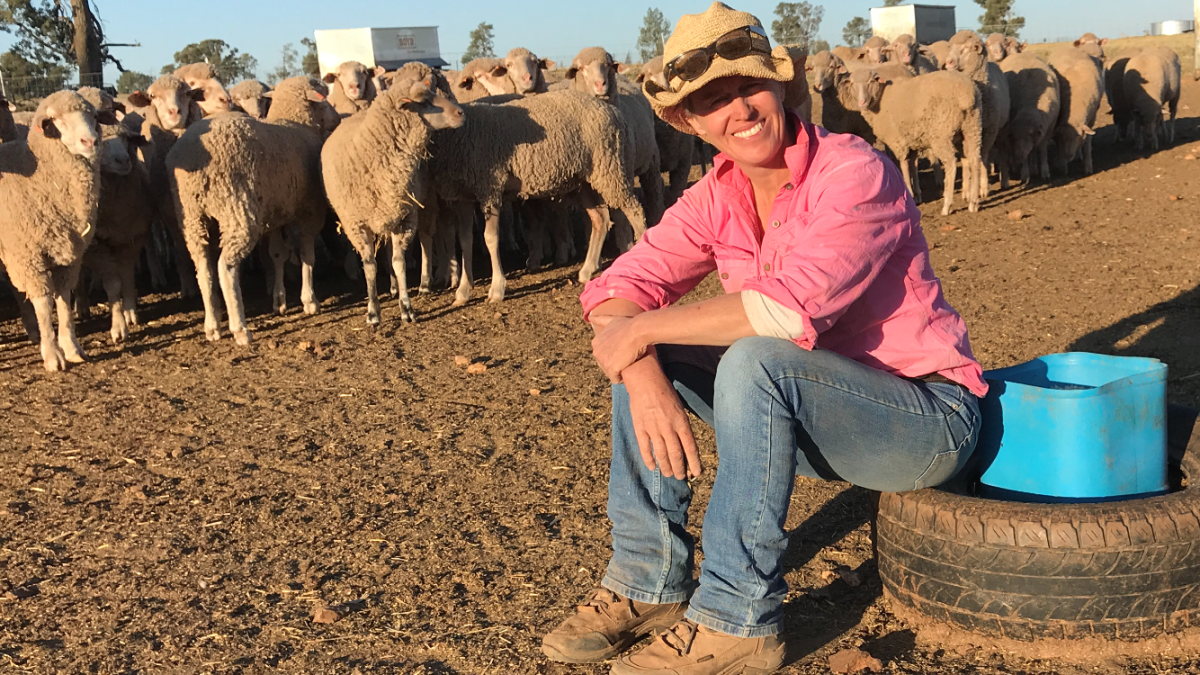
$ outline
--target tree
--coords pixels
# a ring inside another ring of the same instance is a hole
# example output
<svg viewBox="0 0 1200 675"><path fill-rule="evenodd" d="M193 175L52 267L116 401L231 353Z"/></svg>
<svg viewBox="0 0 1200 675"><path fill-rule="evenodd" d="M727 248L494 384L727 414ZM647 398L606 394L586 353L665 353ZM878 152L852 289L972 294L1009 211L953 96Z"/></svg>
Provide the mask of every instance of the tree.
<svg viewBox="0 0 1200 675"><path fill-rule="evenodd" d="M482 21L470 34L470 41L466 51L462 54L462 60L464 64L477 58L495 58L493 39L493 25Z"/></svg>
<svg viewBox="0 0 1200 675"><path fill-rule="evenodd" d="M112 62L121 72L125 70L116 58L109 53L109 47L119 45L105 43L101 21L88 0L0 0L0 32L12 33L18 38L10 51L44 70L55 67L78 68L88 84L101 85L103 63Z"/></svg>
<svg viewBox="0 0 1200 675"><path fill-rule="evenodd" d="M301 45L305 47L307 51L301 61L301 68L304 74L317 77L321 76L317 48L314 40L306 37L301 39Z"/></svg>
<svg viewBox="0 0 1200 675"><path fill-rule="evenodd" d="M843 40L847 46L855 48L861 47L864 42L872 35L872 29L868 20L862 17L854 17L847 23L842 32Z"/></svg>
<svg viewBox="0 0 1200 675"><path fill-rule="evenodd" d="M40 63L28 59L18 53L14 49L0 54L0 69L4 74L6 87L10 98L34 98L44 96L64 88L72 70L69 65Z"/></svg>
<svg viewBox="0 0 1200 675"><path fill-rule="evenodd" d="M279 66L267 74L267 83L273 86L282 80L303 75L304 73L298 62L299 53L291 43L284 45L281 50L281 62Z"/></svg>
<svg viewBox="0 0 1200 675"><path fill-rule="evenodd" d="M666 20L662 12L656 8L649 8L644 18L636 45L639 51L643 63L663 54L665 41L670 34L670 25Z"/></svg>
<svg viewBox="0 0 1200 675"><path fill-rule="evenodd" d="M884 0L884 6L886 7L897 6L901 4L902 0Z"/></svg>
<svg viewBox="0 0 1200 675"><path fill-rule="evenodd" d="M823 51L829 51L831 47L828 41L822 39L818 39L811 42L809 45L810 52L814 54Z"/></svg>
<svg viewBox="0 0 1200 675"><path fill-rule="evenodd" d="M993 32L1017 38L1025 23L1024 17L1014 16L1013 11L1014 0L975 0L976 4L984 8L985 13L978 18L981 23L981 32L986 35Z"/></svg>
<svg viewBox="0 0 1200 675"><path fill-rule="evenodd" d="M120 76L116 84L117 91L122 94L126 94L136 91L143 91L149 87L155 80L153 76L135 71L125 71Z"/></svg>
<svg viewBox="0 0 1200 675"><path fill-rule="evenodd" d="M240 53L235 47L226 52L228 45L219 39L209 39L200 42L190 44L174 54L174 63L165 65L162 69L163 74L171 73L178 68L188 64L206 62L211 64L223 83L230 83L255 77L258 61L248 53Z"/></svg>
<svg viewBox="0 0 1200 675"><path fill-rule="evenodd" d="M774 39L777 44L796 44L808 49L809 53L814 53L810 46L817 37L821 21L824 14L824 7L806 2L786 3L782 2L777 5L774 13L780 18L772 22L772 30Z"/></svg>

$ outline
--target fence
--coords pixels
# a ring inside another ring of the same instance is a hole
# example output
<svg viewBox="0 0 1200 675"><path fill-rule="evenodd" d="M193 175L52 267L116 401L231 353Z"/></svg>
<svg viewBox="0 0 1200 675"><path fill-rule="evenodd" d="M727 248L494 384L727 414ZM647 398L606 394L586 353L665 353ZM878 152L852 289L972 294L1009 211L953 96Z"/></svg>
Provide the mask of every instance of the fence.
<svg viewBox="0 0 1200 675"><path fill-rule="evenodd" d="M69 73L57 76L40 75L36 76L11 77L6 73L0 72L0 93L7 99L14 102L29 99L40 99L65 88L72 88L76 86L74 80L78 79L77 86L101 86L103 79L102 74L94 73L83 75L78 78Z"/></svg>

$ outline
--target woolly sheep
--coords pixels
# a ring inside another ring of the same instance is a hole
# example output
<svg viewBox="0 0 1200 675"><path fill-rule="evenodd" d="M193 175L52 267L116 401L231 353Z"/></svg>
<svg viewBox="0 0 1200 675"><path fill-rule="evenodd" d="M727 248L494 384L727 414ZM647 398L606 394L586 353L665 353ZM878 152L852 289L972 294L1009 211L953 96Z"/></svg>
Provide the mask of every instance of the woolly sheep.
<svg viewBox="0 0 1200 675"><path fill-rule="evenodd" d="M566 74L566 80L573 82L572 89L603 99L615 106L626 126L627 149L630 153L629 160L642 189L642 202L647 226L656 224L663 211L663 187L661 175L661 158L655 137L654 124L656 116L642 92L617 75L627 70L627 65L617 62L603 47L589 47L581 50L576 56Z"/></svg>
<svg viewBox="0 0 1200 675"><path fill-rule="evenodd" d="M1073 42L1074 47L1095 58L1103 65L1106 58L1103 48L1108 42L1107 38L1100 39L1093 33L1087 32Z"/></svg>
<svg viewBox="0 0 1200 675"><path fill-rule="evenodd" d="M12 141L17 139L17 134L16 125L12 114L15 107L0 94L0 143Z"/></svg>
<svg viewBox="0 0 1200 675"><path fill-rule="evenodd" d="M1103 68L1092 55L1074 47L1062 47L1049 54L1048 65L1057 73L1060 89L1060 114L1054 134L1054 138L1058 156L1057 162L1060 172L1067 173L1069 163L1082 150L1085 174L1093 174L1092 145L1093 129L1104 91Z"/></svg>
<svg viewBox="0 0 1200 675"><path fill-rule="evenodd" d="M1141 50L1131 50L1123 53L1120 57L1113 60L1105 71L1105 91L1109 104L1114 126L1116 130L1115 140L1119 142L1126 139L1130 131L1129 127L1132 122L1132 112L1125 94L1124 81L1124 75L1126 67L1130 58Z"/></svg>
<svg viewBox="0 0 1200 675"><path fill-rule="evenodd" d="M378 93L374 78L382 75L387 71L381 66L372 69L357 61L348 61L340 64L334 72L326 73L321 79L330 86L328 100L340 116L347 117L368 108Z"/></svg>
<svg viewBox="0 0 1200 675"><path fill-rule="evenodd" d="M605 207L623 209L638 237L645 228L645 216L631 189L633 173L624 147L624 125L615 108L579 91L560 91L517 100L501 105L474 103L464 107L467 122L459 129L434 131L430 163L436 191L443 203L455 203L461 218L463 203L480 205L486 220L485 239L492 261L493 278L487 299L499 302L504 296L505 282L499 258L499 212L504 200L515 198L545 198L578 192L593 226L587 257L578 277L586 281L598 269L600 249L610 224ZM463 273L454 304L467 302L472 282L471 242L463 241Z"/></svg>
<svg viewBox="0 0 1200 675"><path fill-rule="evenodd" d="M922 53L914 37L908 33L899 36L888 45L885 50L888 56L888 61L897 63L909 69L913 75L935 72L939 69L939 65L929 56Z"/></svg>
<svg viewBox="0 0 1200 675"><path fill-rule="evenodd" d="M912 191L915 180L909 167L916 155L927 155L941 163L946 172L943 190L943 216L952 211L957 158L962 155L964 192L970 212L978 211L980 194L974 182L980 178L982 133L981 92L970 78L960 73L942 71L890 82L871 70L853 72L848 79L858 105L874 129L877 136L898 158L906 182Z"/></svg>
<svg viewBox="0 0 1200 675"><path fill-rule="evenodd" d="M257 80L245 80L233 86L229 91L232 108L243 112L256 119L261 120L265 118L269 109L270 98L264 94L271 92L271 87Z"/></svg>
<svg viewBox="0 0 1200 675"><path fill-rule="evenodd" d="M415 182L428 180L428 173L419 169L425 160L432 128L460 128L465 120L462 109L443 94L430 89L423 81L395 80L393 86L379 96L367 112L348 119L330 136L321 153L322 172L326 193L338 217L342 229L362 258L367 287L367 311L369 324L380 324L380 311L376 287L376 248L380 238L390 238L392 246L392 269L397 278L402 320L412 322L414 317L407 291L405 253L417 228L418 211L423 205L415 195L426 190Z"/></svg>
<svg viewBox="0 0 1200 675"><path fill-rule="evenodd" d="M1135 127L1136 148L1143 149L1145 140L1150 138L1152 149L1156 151L1160 148L1158 133L1161 126L1165 140L1169 143L1174 143L1174 122L1177 112L1181 81L1181 64L1177 53L1165 48L1149 48L1130 58L1125 67L1124 80L1125 95L1130 107ZM1167 124L1163 123L1164 107L1169 115Z"/></svg>
<svg viewBox="0 0 1200 675"><path fill-rule="evenodd" d="M111 315L110 335L115 345L128 338L128 327L137 325L136 305L137 299L134 271L153 218L153 205L148 186L145 166L138 158L138 149L147 143L134 116L126 115L118 125L102 125L103 142L100 153L101 186L99 208L94 238L84 254L83 267L99 277L107 296ZM123 105L114 101L108 94L97 88L85 87L78 92L99 111L123 112ZM86 294L80 294L80 299L86 306Z"/></svg>
<svg viewBox="0 0 1200 675"><path fill-rule="evenodd" d="M538 57L526 48L518 47L510 50L504 60L508 78L512 81L515 93L526 95L537 93L544 93L548 90L543 71L554 68L557 64L552 60Z"/></svg>
<svg viewBox="0 0 1200 675"><path fill-rule="evenodd" d="M208 63L194 63L180 67L173 74L184 81L191 89L203 91L203 97L196 99L205 116L210 116L230 110L230 97L213 66Z"/></svg>
<svg viewBox="0 0 1200 675"><path fill-rule="evenodd" d="M194 297L199 291L174 207L165 159L174 144L187 128L204 118L197 100L206 97L203 90L190 88L182 79L174 75L163 75L143 92L135 92L128 97L128 102L146 110L141 134L150 142L150 151L142 151L147 158L147 170L148 182L158 221L171 240L183 298Z"/></svg>
<svg viewBox="0 0 1200 675"><path fill-rule="evenodd" d="M515 93L515 86L507 76L507 69L502 60L491 58L477 58L467 63L461 71L447 73L455 99L461 104L489 96Z"/></svg>
<svg viewBox="0 0 1200 675"><path fill-rule="evenodd" d="M872 36L863 44L861 53L859 54L858 58L865 61L872 66L881 64L887 61L889 41L881 36Z"/></svg>
<svg viewBox="0 0 1200 675"><path fill-rule="evenodd" d="M320 174L320 146L340 120L334 110L304 76L284 80L271 92L272 104L265 123L242 115L225 115L203 120L185 131L166 158L176 210L196 271L205 310L205 333L210 342L221 338L213 294L211 249L219 238L218 274L234 340L242 346L249 344L237 267L264 234L292 225L299 240L303 283L301 298L305 314L314 314L318 308L313 288L314 238L325 223L326 202ZM274 308L281 313L285 308L281 269L286 257L276 244L271 252L276 264Z"/></svg>
<svg viewBox="0 0 1200 675"><path fill-rule="evenodd" d="M841 58L829 51L822 51L811 56L806 62L805 71L813 75L813 89L819 94L821 102L816 122L830 131L837 133L850 133L858 135L872 145L876 143L875 133L859 109L853 93L848 86L849 70Z"/></svg>
<svg viewBox="0 0 1200 675"><path fill-rule="evenodd" d="M680 197L688 185L695 147L694 136L682 132L655 116L654 123L654 130L660 156L660 168L669 174L668 186L664 193L664 207L668 207ZM664 88L667 87L662 56L657 56L644 64L635 81L642 86L646 80L654 81Z"/></svg>
<svg viewBox="0 0 1200 675"><path fill-rule="evenodd" d="M1009 120L1011 109L1011 96L1008 83L999 65L989 62L983 42L974 32L965 30L956 34L950 41L951 49L943 63L946 69L961 71L974 81L981 92L983 134L981 148L981 158L982 164L979 168L979 179L976 183L982 199L987 199L989 192L989 170L993 147L999 139L1003 148L1002 133ZM1001 170L1001 188L1007 189L1007 173ZM951 181L954 174L949 174Z"/></svg>
<svg viewBox="0 0 1200 675"><path fill-rule="evenodd" d="M1001 168L1004 173L1011 167L1020 167L1020 180L1027 186L1030 177L1029 156L1034 150L1038 150L1039 172L1043 179L1049 179L1048 144L1060 114L1060 101L1058 79L1050 66L1035 55L1017 52L1009 54L1000 66L1005 74L1011 97L1011 113L1006 137L1008 157L1002 157Z"/></svg>
<svg viewBox="0 0 1200 675"><path fill-rule="evenodd" d="M36 314L38 336L44 367L49 371L64 370L67 362L80 363L86 358L76 338L69 300L78 280L84 252L94 235L99 203L100 180L98 154L98 122L116 123L110 112L99 112L75 92L61 91L44 98L33 118L28 139L0 143L0 263L5 267L12 285L30 301ZM57 311L58 325L57 344L54 337L52 303Z"/></svg>
<svg viewBox="0 0 1200 675"><path fill-rule="evenodd" d="M919 52L931 60L939 68L944 68L945 61L951 48L950 42L945 40L941 40L927 45L923 45L918 48Z"/></svg>
<svg viewBox="0 0 1200 675"><path fill-rule="evenodd" d="M985 43L988 59L994 63L1000 63L1007 57L1007 40L1006 36L1000 33L990 33L986 39Z"/></svg>
<svg viewBox="0 0 1200 675"><path fill-rule="evenodd" d="M839 58L844 64L848 72L869 68L872 64L867 59L865 50L860 48L852 48L844 46L837 46L830 49L831 54Z"/></svg>

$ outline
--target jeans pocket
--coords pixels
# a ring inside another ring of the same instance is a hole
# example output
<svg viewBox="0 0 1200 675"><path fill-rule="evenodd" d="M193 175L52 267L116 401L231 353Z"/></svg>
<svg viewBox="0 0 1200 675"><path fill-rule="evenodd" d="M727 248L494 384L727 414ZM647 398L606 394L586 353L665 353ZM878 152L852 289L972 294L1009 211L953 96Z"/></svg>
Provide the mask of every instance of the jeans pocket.
<svg viewBox="0 0 1200 675"><path fill-rule="evenodd" d="M920 489L937 486L947 481L957 473L959 466L959 450L953 450L936 454L929 466L915 482L915 489Z"/></svg>

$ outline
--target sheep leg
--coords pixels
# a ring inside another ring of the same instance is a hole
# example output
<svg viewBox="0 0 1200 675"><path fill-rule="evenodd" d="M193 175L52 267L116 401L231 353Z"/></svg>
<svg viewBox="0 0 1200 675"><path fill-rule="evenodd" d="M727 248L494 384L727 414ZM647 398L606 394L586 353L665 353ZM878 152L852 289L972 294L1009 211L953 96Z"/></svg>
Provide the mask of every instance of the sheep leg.
<svg viewBox="0 0 1200 675"><path fill-rule="evenodd" d="M209 341L218 341L221 336L215 303L213 280L213 263L210 253L208 244L202 244L195 250L191 252L192 260L196 269L196 279L203 303L205 312L204 326L206 337Z"/></svg>
<svg viewBox="0 0 1200 675"><path fill-rule="evenodd" d="M62 371L66 369L66 358L60 347L55 341L55 333L53 323L53 315L52 300L50 295L29 298L35 313L40 341L40 350L45 369L51 372Z"/></svg>
<svg viewBox="0 0 1200 675"><path fill-rule="evenodd" d="M228 251L223 251L217 262L217 267L221 288L225 301L230 330L237 344L243 346L249 346L251 337L247 329L238 268L240 261L231 259Z"/></svg>
<svg viewBox="0 0 1200 675"><path fill-rule="evenodd" d="M1090 134L1084 136L1082 151L1084 164L1084 171L1086 175L1091 175L1094 171L1092 148L1092 142L1093 136Z"/></svg>
<svg viewBox="0 0 1200 675"><path fill-rule="evenodd" d="M315 262L315 234L301 233L300 241L301 274L302 278L301 299L304 313L308 315L315 315L319 310L319 303L316 298L313 279Z"/></svg>
<svg viewBox="0 0 1200 675"><path fill-rule="evenodd" d="M120 279L123 299L124 318L127 326L138 326L139 323L136 310L137 306L137 295L134 266L138 256L136 249L129 252L122 260L118 273Z"/></svg>
<svg viewBox="0 0 1200 675"><path fill-rule="evenodd" d="M109 270L103 276L102 281L110 307L111 317L111 324L110 335L114 344L120 344L128 338L128 332L121 277L114 270Z"/></svg>
<svg viewBox="0 0 1200 675"><path fill-rule="evenodd" d="M285 267L288 257L287 245L280 230L276 229L267 233L267 243L268 253L272 263L273 273L272 294L272 307L279 316L286 314L286 293L284 280L285 274Z"/></svg>
<svg viewBox="0 0 1200 675"><path fill-rule="evenodd" d="M1049 181L1051 177L1049 165L1049 160L1048 143L1045 139L1038 147L1039 172L1041 180Z"/></svg>
<svg viewBox="0 0 1200 675"><path fill-rule="evenodd" d="M551 212L549 217L551 236L555 251L555 263L558 267L567 264L572 254L572 238L567 207L565 203L557 201L552 203Z"/></svg>
<svg viewBox="0 0 1200 675"><path fill-rule="evenodd" d="M389 278L389 294L394 296L399 294L398 284L398 280L396 276L393 272L389 271L388 280ZM386 259L390 259L394 257L394 253L392 249L391 237L383 241L381 255Z"/></svg>
<svg viewBox="0 0 1200 675"><path fill-rule="evenodd" d="M420 210L417 216L418 222L417 231L420 243L421 253L421 275L418 293L424 295L430 293L434 262L434 236L437 229L438 208L436 198L430 198L424 209Z"/></svg>
<svg viewBox="0 0 1200 675"><path fill-rule="evenodd" d="M39 321L33 305L25 295L14 289L13 294L19 306L21 321L28 337L30 341L36 344L40 343L40 338L41 332L39 328Z"/></svg>
<svg viewBox="0 0 1200 675"><path fill-rule="evenodd" d="M465 202L456 202L450 207L461 252L461 269L456 272L452 269L451 276L458 275L458 285L452 306L456 307L464 305L468 302L474 283L473 250L474 220L474 210L473 205Z"/></svg>
<svg viewBox="0 0 1200 675"><path fill-rule="evenodd" d="M74 307L74 315L79 320L90 320L92 317L89 293L87 288L90 275L85 275L81 274L79 282L73 290L72 296Z"/></svg>
<svg viewBox="0 0 1200 675"><path fill-rule="evenodd" d="M897 152L897 154L904 181L915 201L917 200L917 192L913 187L913 182L911 174L911 164L907 153L903 153ZM946 171L944 184L948 186L950 190L953 190L955 172L951 171Z"/></svg>
<svg viewBox="0 0 1200 675"><path fill-rule="evenodd" d="M527 201L520 206L519 211L524 228L524 232L527 242L528 253L526 261L526 272L536 272L540 269L544 255L544 241L547 234L545 224L545 212L541 205L533 203Z"/></svg>
<svg viewBox="0 0 1200 675"><path fill-rule="evenodd" d="M379 300L378 299L376 249L374 241L364 236L365 241L354 242L361 258L363 271L367 289L367 301L368 323L372 325L379 325L381 321Z"/></svg>
<svg viewBox="0 0 1200 675"><path fill-rule="evenodd" d="M643 208L646 226L653 226L660 220L664 209L664 186L659 168L656 164L646 173L638 177L643 192ZM639 239L643 233L635 230L635 239Z"/></svg>
<svg viewBox="0 0 1200 675"><path fill-rule="evenodd" d="M589 245L585 261L579 272L578 278L581 283L585 283L592 278L599 266L601 248L611 225L609 213L606 208L594 205L589 205L585 207L592 224L592 231L589 241Z"/></svg>
<svg viewBox="0 0 1200 675"><path fill-rule="evenodd" d="M391 235L392 258L391 259L393 275L398 281L398 300L401 312L401 321L411 323L415 322L415 317L407 290L407 271L406 254L415 232L413 227L404 226L402 233ZM410 221L409 225L416 225Z"/></svg>
<svg viewBox="0 0 1200 675"><path fill-rule="evenodd" d="M943 189L943 201L942 216L948 216L952 211L955 191L952 176L956 175L957 171L957 158L955 152L949 152L942 160L943 165L945 166L947 179ZM968 163L964 162L963 167L963 184L964 190L968 187L970 167Z"/></svg>
<svg viewBox="0 0 1200 675"><path fill-rule="evenodd" d="M485 224L484 239L491 258L492 279L487 298L489 302L499 302L503 300L506 288L506 283L500 257L500 216L499 209L495 207L490 207L485 210L486 223Z"/></svg>

